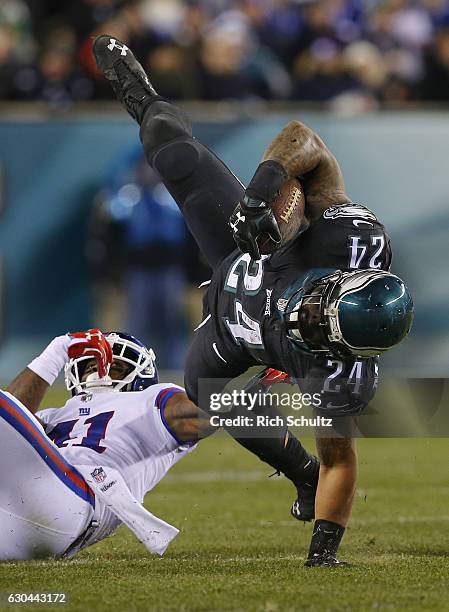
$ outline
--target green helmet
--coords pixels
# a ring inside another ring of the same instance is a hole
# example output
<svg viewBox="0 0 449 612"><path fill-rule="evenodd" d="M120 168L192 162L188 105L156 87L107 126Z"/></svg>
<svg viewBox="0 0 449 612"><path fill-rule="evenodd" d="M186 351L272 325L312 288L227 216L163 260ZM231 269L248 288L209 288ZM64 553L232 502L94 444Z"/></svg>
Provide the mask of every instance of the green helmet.
<svg viewBox="0 0 449 612"><path fill-rule="evenodd" d="M337 271L314 281L310 286L300 289L290 297L283 316L289 337L297 347L308 352L323 352L336 354L340 356L354 356L366 358L376 356L394 347L409 333L413 319L413 301L408 289L400 278L388 272L376 270L359 270L350 272Z"/></svg>

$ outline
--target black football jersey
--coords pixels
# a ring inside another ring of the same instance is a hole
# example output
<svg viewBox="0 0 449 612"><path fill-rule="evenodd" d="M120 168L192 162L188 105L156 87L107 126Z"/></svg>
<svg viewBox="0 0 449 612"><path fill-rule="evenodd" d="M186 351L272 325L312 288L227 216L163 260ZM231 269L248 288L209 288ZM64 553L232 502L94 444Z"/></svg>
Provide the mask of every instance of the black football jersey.
<svg viewBox="0 0 449 612"><path fill-rule="evenodd" d="M377 358L365 359L354 357L344 359L330 354L303 352L293 345L282 328L281 314L286 305L286 296L290 288L326 275L335 270L353 270L371 268L389 271L392 258L390 240L383 226L368 208L353 203L330 208L305 232L277 252L258 261L252 261L249 255L236 250L225 259L214 273L204 301L204 323L197 329L193 355L199 351L203 353L203 365L194 375L208 377L207 364L213 361L226 372L229 378L243 372L250 367L259 364L282 370L297 380L302 393L320 393L322 410L357 412L368 403L373 396L377 380ZM216 377L217 369L211 366L210 375ZM186 371L195 367L188 361ZM209 351L206 358L204 351Z"/></svg>

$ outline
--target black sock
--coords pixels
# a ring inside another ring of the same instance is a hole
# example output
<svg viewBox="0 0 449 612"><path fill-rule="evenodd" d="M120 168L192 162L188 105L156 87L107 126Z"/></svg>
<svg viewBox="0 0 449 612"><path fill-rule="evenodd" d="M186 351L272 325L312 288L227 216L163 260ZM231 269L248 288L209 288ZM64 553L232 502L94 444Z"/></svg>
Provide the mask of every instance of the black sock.
<svg viewBox="0 0 449 612"><path fill-rule="evenodd" d="M318 482L320 463L317 457L307 452L296 437L288 430L288 440L282 456L282 469L279 468L297 487L305 484L316 488Z"/></svg>
<svg viewBox="0 0 449 612"><path fill-rule="evenodd" d="M345 531L344 527L334 522L326 520L320 519L315 521L312 538L309 550L308 558L310 559L319 556L330 556L335 557L342 538Z"/></svg>

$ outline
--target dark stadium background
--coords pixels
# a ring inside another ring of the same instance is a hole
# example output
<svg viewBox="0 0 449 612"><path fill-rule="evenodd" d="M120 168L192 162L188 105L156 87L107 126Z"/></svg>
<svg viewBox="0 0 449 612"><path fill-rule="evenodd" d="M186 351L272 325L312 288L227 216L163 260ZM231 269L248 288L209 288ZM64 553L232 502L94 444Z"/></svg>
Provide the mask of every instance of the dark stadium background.
<svg viewBox="0 0 449 612"><path fill-rule="evenodd" d="M448 610L448 530L447 439L449 433L447 376L449 361L448 274L449 198L449 0L0 0L0 383L6 383L57 334L98 325L106 329L125 328L155 347L164 380L182 381L182 363L191 332L201 316L199 283L209 275L188 235L175 205L141 161L137 127L114 100L109 86L95 71L91 54L92 37L99 32L116 35L135 50L162 95L178 100L193 117L195 135L217 152L244 183L250 179L267 144L289 119L300 119L319 132L342 164L350 196L375 211L391 233L394 250L393 270L407 280L416 304L415 324L408 340L381 360L383 376L376 402L366 413L370 438L359 441L360 475L353 516L342 546L342 557L356 564L352 571L310 574L303 568L311 527L300 525L288 515L294 492L285 478L269 478L264 465L221 433L201 443L146 499L150 510L181 528L182 533L163 560L151 558L126 528L71 561L3 564L0 568L0 609L9 592L67 592L69 610L253 610L271 612L289 610L365 612L371 608L417 612ZM45 398L45 406L64 404L66 396L61 383ZM310 450L314 446L309 432L297 432Z"/></svg>
<svg viewBox="0 0 449 612"><path fill-rule="evenodd" d="M96 73L91 53L92 36L103 31L117 36L131 46L142 59L160 93L178 100L193 117L195 135L215 150L244 182L249 180L267 143L290 119L300 119L319 132L340 160L352 199L372 207L388 228L394 247L393 270L407 281L415 299L416 317L411 336L381 361L384 382L373 408L387 426L369 430L418 435L429 430L421 424L441 406L441 389L405 383L405 378L432 379L446 377L449 358L449 326L446 310L449 280L446 263L448 181L446 167L449 131L445 97L449 92L449 0L401 0L237 1L189 2L181 0L141 0L137 1L85 0L75 3L32 0L3 0L0 9L0 222L1 291L0 330L0 381L8 381L55 335L82 328L127 329L155 348L160 369L180 379L191 331L201 319L201 292L197 288L209 275L174 203L142 161L137 128L114 100L109 85ZM431 395L431 406L422 398Z"/></svg>
<svg viewBox="0 0 449 612"><path fill-rule="evenodd" d="M449 2L445 0L393 1L346 0L298 1L288 0L206 1L160 0L143 1L85 0L76 3L39 0L2 0L0 11L0 153L1 173L0 246L2 279L0 364L1 378L7 381L52 335L96 324L126 328L139 333L159 351L161 367L180 369L190 329L199 316L199 293L191 289L208 275L188 238L163 235L140 236L130 245L115 198L123 185L141 182L128 159L129 151L138 151L138 130L112 99L110 87L95 72L90 51L91 39L96 32L116 33L137 51L163 94L180 100L193 115L196 135L217 151L244 182L250 178L265 146L286 121L297 117L317 130L335 152L342 165L353 201L365 203L383 219L394 241L394 270L409 282L416 301L416 322L411 339L384 360L392 372L414 376L441 376L447 371L449 328L446 309L449 281L445 258L447 230L449 226L447 160L449 130L445 108L449 94ZM164 297L161 308L173 322L173 336L155 337L158 325L146 329L144 319L155 319L147 305L160 297ZM117 167L125 167L122 183L110 181ZM140 282L147 289L139 311ZM156 268L163 268L165 287L157 276ZM151 270L149 278L139 278L139 270ZM137 267L135 278L128 271Z"/></svg>

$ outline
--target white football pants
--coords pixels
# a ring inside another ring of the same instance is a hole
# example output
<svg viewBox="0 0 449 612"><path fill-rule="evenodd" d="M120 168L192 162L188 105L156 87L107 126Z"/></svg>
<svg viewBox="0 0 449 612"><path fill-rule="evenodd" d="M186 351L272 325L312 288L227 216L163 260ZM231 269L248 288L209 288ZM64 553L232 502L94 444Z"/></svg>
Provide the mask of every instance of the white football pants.
<svg viewBox="0 0 449 612"><path fill-rule="evenodd" d="M21 403L10 394L0 390L0 560L26 560L61 555L85 530L93 517L94 495L79 472L65 460L54 443L48 438L39 422Z"/></svg>

